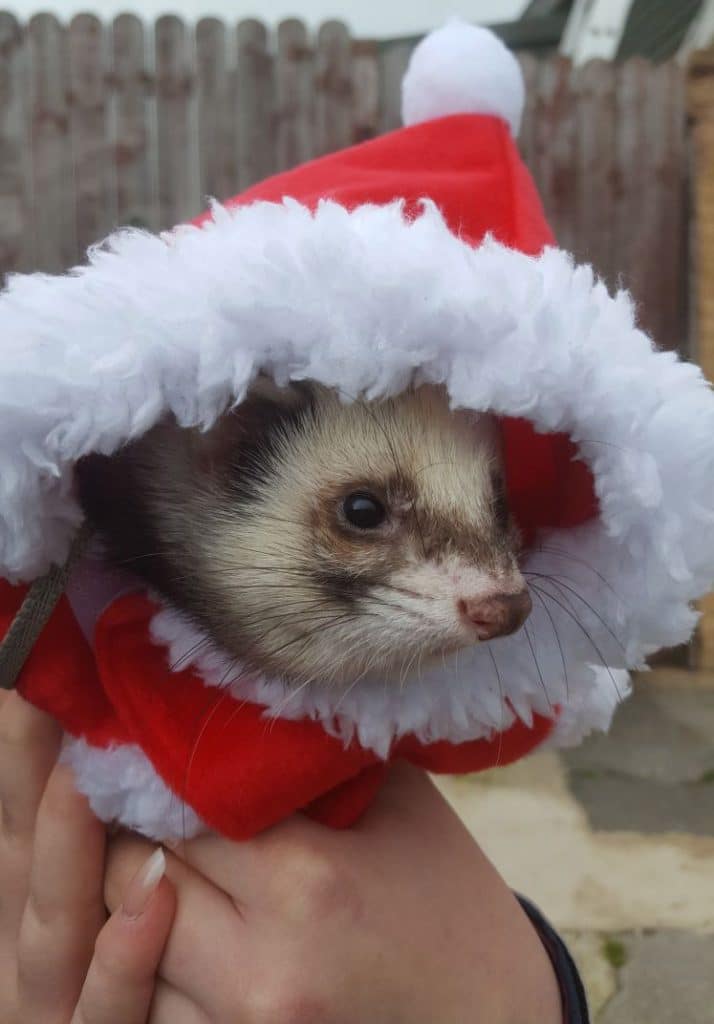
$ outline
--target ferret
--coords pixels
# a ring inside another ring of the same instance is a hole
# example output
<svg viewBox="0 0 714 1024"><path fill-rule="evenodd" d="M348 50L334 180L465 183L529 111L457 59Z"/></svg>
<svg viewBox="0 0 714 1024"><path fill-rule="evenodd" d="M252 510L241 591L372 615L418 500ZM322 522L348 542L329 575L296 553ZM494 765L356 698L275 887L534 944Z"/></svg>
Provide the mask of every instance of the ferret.
<svg viewBox="0 0 714 1024"><path fill-rule="evenodd" d="M388 683L402 679L407 667L520 629L531 610L531 599L519 567L520 538L507 504L498 422L492 415L451 410L444 390L425 385L383 401L344 401L331 389L300 383L281 388L262 378L243 401L207 431L182 428L168 418L112 456L89 455L78 466L78 494L86 517L101 538L111 563L130 569L166 601L189 616L217 645L247 666L292 684L353 685L364 676L377 673Z"/></svg>

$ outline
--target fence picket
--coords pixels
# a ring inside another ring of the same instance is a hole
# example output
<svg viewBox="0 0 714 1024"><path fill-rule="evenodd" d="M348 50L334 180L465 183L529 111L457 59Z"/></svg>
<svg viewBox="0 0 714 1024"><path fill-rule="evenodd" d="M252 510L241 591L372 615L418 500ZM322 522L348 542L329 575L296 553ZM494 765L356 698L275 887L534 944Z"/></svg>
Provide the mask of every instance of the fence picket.
<svg viewBox="0 0 714 1024"><path fill-rule="evenodd" d="M25 33L23 28L12 13L0 12L0 151L0 274L14 271L31 269L33 261L32 238L28 229L31 199L28 193L30 183L29 142L25 104L27 93Z"/></svg>
<svg viewBox="0 0 714 1024"><path fill-rule="evenodd" d="M569 62L561 57L543 63L538 80L538 97L532 113L533 124L531 129L534 139L534 154L532 167L548 219L559 245L571 251L578 245L578 238L573 212L577 208L576 139L576 112L573 89L573 71Z"/></svg>
<svg viewBox="0 0 714 1024"><path fill-rule="evenodd" d="M378 51L378 44L372 40L355 40L352 45L353 93L353 106L352 117L354 142L361 142L372 138L378 134L380 121L380 75Z"/></svg>
<svg viewBox="0 0 714 1024"><path fill-rule="evenodd" d="M380 131L385 132L401 127L401 82L415 44L411 41L396 41L383 45L380 50L380 81L382 102L381 106Z"/></svg>
<svg viewBox="0 0 714 1024"><path fill-rule="evenodd" d="M276 170L284 170L310 159L314 153L314 66L313 53L304 24L296 19L287 19L278 25L277 36L276 90L277 106Z"/></svg>
<svg viewBox="0 0 714 1024"><path fill-rule="evenodd" d="M214 17L200 20L196 27L196 57L200 178L201 197L228 198L238 190L238 149L237 136L238 122L235 98L235 67L228 54L228 33L223 22Z"/></svg>
<svg viewBox="0 0 714 1024"><path fill-rule="evenodd" d="M36 265L47 271L61 271L76 262L78 255L75 233L75 200L71 144L69 125L66 31L54 15L40 14L33 17L28 24L28 43L30 66L30 98L31 164L33 200L34 256Z"/></svg>
<svg viewBox="0 0 714 1024"><path fill-rule="evenodd" d="M611 66L602 60L593 60L577 71L574 77L577 101L575 168L577 175L575 218L571 221L576 227L574 252L578 259L588 262L612 285L616 282L618 271L615 266L612 228L614 216L613 185L615 178L615 81Z"/></svg>
<svg viewBox="0 0 714 1024"><path fill-rule="evenodd" d="M167 15L156 20L155 42L157 117L158 181L159 216L161 227L166 228L198 214L202 208L198 175L198 159L197 140L193 118L194 83L191 41L185 24L177 16Z"/></svg>
<svg viewBox="0 0 714 1024"><path fill-rule="evenodd" d="M238 155L239 187L243 189L267 176L276 169L275 156L275 131L276 127L274 82L273 77L273 59L268 50L268 34L264 25L252 18L239 22L237 29L237 77L239 140Z"/></svg>
<svg viewBox="0 0 714 1024"><path fill-rule="evenodd" d="M117 220L119 224L128 224L155 230L159 227L159 215L157 185L157 154L155 135L153 131L155 104L153 75L148 70L144 25L136 15L125 14L117 16L112 27L112 71L110 79L113 104L113 130Z"/></svg>
<svg viewBox="0 0 714 1024"><path fill-rule="evenodd" d="M539 80L540 68L546 65L530 53L521 53L518 57L525 88L525 102L523 116L518 138L519 149L527 165L533 171L535 164L535 149L536 145L535 130L536 119L535 114L538 100Z"/></svg>
<svg viewBox="0 0 714 1024"><path fill-rule="evenodd" d="M115 224L116 214L113 183L113 162L110 157L107 118L107 95L104 79L106 64L104 29L102 22L94 15L80 14L71 21L68 32L70 130L74 175L76 238L79 253L84 252L89 245L108 234Z"/></svg>
<svg viewBox="0 0 714 1024"><path fill-rule="evenodd" d="M659 259L651 261L650 272L638 293L642 325L651 332L659 344L675 349L681 343L686 327L686 284L687 252L684 218L686 206L686 163L683 79L679 69L673 62L652 68L645 115L648 121L647 132L651 157L648 169L648 190L651 194L648 219L651 244ZM665 256L666 248L671 248L671 253Z"/></svg>
<svg viewBox="0 0 714 1024"><path fill-rule="evenodd" d="M353 95L351 42L347 27L339 21L329 21L321 26L317 38L315 90L315 150L318 155L331 152L349 145L353 142Z"/></svg>

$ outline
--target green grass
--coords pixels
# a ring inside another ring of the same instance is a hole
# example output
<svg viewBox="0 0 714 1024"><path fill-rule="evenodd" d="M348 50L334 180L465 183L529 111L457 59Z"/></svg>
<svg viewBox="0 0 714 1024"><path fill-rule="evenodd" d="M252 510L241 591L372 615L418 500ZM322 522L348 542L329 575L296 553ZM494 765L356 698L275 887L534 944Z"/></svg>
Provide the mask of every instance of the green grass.
<svg viewBox="0 0 714 1024"><path fill-rule="evenodd" d="M619 940L608 936L603 942L602 947L602 953L605 958L614 968L619 969L623 967L627 961L627 951L625 945Z"/></svg>

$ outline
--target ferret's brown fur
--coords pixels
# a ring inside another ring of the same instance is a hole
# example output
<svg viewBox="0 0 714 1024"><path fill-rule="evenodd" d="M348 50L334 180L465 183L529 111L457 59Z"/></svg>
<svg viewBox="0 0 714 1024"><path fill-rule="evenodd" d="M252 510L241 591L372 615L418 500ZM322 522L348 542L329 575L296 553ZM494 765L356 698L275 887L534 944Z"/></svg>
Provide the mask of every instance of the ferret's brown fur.
<svg viewBox="0 0 714 1024"><path fill-rule="evenodd" d="M130 567L191 617L223 648L250 666L291 681L351 684L370 671L397 680L412 663L477 641L462 613L463 601L524 590L517 563L518 537L507 510L496 420L450 408L442 390L425 386L384 402L343 402L329 390L302 385L284 390L262 381L242 404L203 434L166 421L113 457L90 456L79 467L80 496L86 512L105 539L111 559ZM369 492L383 504L388 516L379 529L359 530L346 521L342 503L352 492Z"/></svg>

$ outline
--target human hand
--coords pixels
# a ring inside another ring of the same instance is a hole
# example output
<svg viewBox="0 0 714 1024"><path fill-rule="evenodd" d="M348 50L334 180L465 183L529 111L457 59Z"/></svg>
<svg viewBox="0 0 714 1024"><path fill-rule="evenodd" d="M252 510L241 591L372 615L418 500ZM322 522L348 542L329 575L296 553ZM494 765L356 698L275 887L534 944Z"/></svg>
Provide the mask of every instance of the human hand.
<svg viewBox="0 0 714 1024"><path fill-rule="evenodd" d="M154 853L149 864L137 865L137 875L124 886L116 911L107 922L103 893L105 828L89 811L86 800L76 792L69 768L55 765L62 732L53 720L24 701L17 693L0 693L0 1017L4 1024L145 1024L153 991L154 975L173 916L176 897L169 883L161 881L163 853Z"/></svg>
<svg viewBox="0 0 714 1024"><path fill-rule="evenodd" d="M435 1024L560 1024L562 1014L556 980L543 946L508 888L427 777L410 767L397 765L374 806L354 829L336 833L299 815L246 843L233 843L217 837L201 837L184 844L168 857L168 874L178 892L178 909L159 972L150 1024L272 1024L320 1024ZM123 836L111 843L105 896L110 907L117 906L127 881L151 848L137 837Z"/></svg>

